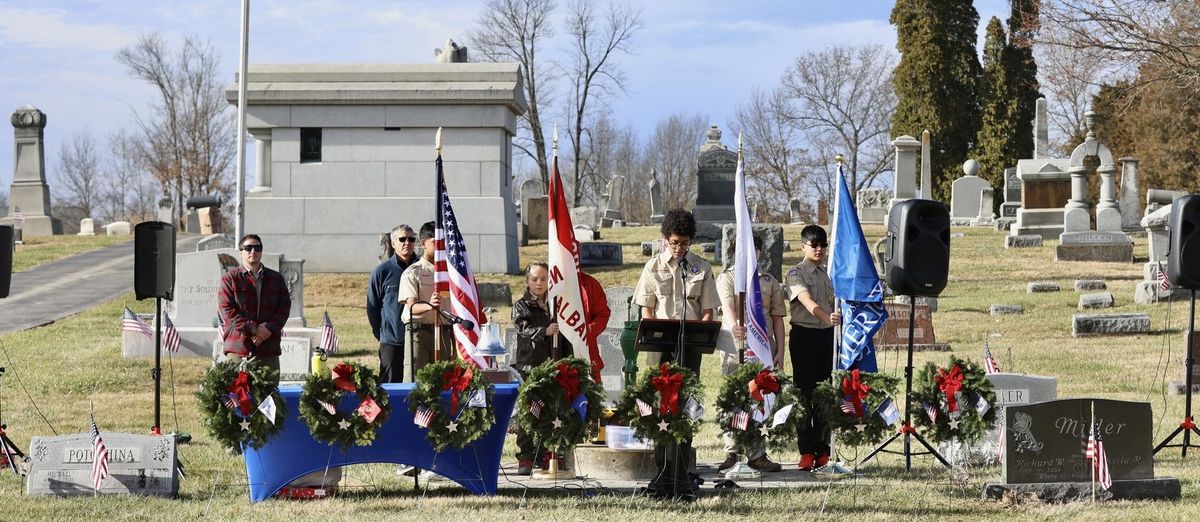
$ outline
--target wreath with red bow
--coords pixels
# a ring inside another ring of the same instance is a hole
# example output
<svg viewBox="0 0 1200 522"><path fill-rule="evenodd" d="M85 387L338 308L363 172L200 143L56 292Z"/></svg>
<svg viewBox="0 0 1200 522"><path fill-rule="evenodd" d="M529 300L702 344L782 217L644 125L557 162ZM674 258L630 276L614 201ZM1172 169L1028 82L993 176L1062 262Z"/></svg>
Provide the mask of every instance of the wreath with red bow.
<svg viewBox="0 0 1200 522"><path fill-rule="evenodd" d="M300 417L307 424L314 439L346 450L352 445L366 446L374 441L378 430L390 417L391 407L388 394L381 386L378 378L372 369L359 363L338 363L328 375L320 373L309 375L303 387L299 400Z"/></svg>
<svg viewBox="0 0 1200 522"><path fill-rule="evenodd" d="M617 415L625 420L639 438L653 440L659 445L691 439L698 429L703 415L703 402L702 389L697 374L675 363L664 363L657 367L644 370L633 387L626 388L616 408Z"/></svg>
<svg viewBox="0 0 1200 522"><path fill-rule="evenodd" d="M417 373L416 386L408 397L408 405L416 424L428 429L427 437L435 450L440 452L448 448L460 449L488 433L495 422L493 386L474 365L460 360L429 363Z"/></svg>
<svg viewBox="0 0 1200 522"><path fill-rule="evenodd" d="M765 367L759 362L748 362L740 366L726 378L716 399L717 416L716 421L722 432L730 434L737 446L748 452L765 442L772 450L793 449L803 422L809 421L808 412L790 378ZM776 413L780 418L780 423L775 423Z"/></svg>
<svg viewBox="0 0 1200 522"><path fill-rule="evenodd" d="M602 386L593 380L589 362L579 358L570 357L558 360L550 360L532 369L520 388L517 407L519 425L543 445L554 450L573 447L586 439L596 435L606 396Z"/></svg>
<svg viewBox="0 0 1200 522"><path fill-rule="evenodd" d="M230 360L219 362L204 372L199 390L196 394L204 425L216 441L224 447L241 449L242 445L258 449L282 430L283 419L287 416L286 403L277 391L278 371L250 360L243 363ZM274 405L274 421L258 407L269 398Z"/></svg>
<svg viewBox="0 0 1200 522"><path fill-rule="evenodd" d="M822 381L813 392L813 404L815 413L823 419L841 444L852 446L880 443L892 426L884 419L881 407L886 407L885 402L889 400L899 408L895 401L898 379L889 375L854 371L834 371L833 382Z"/></svg>
<svg viewBox="0 0 1200 522"><path fill-rule="evenodd" d="M965 442L979 441L995 423L995 406L996 398L993 385L985 378L986 372L974 363L951 356L948 367L944 368L937 367L933 362L929 362L917 377L912 397L914 424L921 429L931 441L940 443L956 438Z"/></svg>

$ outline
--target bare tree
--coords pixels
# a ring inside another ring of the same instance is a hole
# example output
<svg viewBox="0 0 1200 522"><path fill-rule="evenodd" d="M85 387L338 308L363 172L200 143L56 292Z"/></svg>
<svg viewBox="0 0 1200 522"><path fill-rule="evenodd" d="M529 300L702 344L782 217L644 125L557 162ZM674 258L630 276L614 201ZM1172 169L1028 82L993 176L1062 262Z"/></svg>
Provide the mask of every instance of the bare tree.
<svg viewBox="0 0 1200 522"><path fill-rule="evenodd" d="M891 118L896 106L896 98L891 81L891 72L895 66L894 54L880 45L866 45L857 47L837 46L799 55L782 79L783 94L792 101L786 108L786 115L804 135L806 141L828 143L846 156L850 188L855 191L870 186L880 174L891 169L894 151L890 146Z"/></svg>
<svg viewBox="0 0 1200 522"><path fill-rule="evenodd" d="M64 191L64 203L78 207L84 217L92 216L93 212L101 203L105 189L105 177L98 152L91 131L86 129L75 134L69 141L62 143L59 152L59 167L58 178Z"/></svg>
<svg viewBox="0 0 1200 522"><path fill-rule="evenodd" d="M1162 68L1159 74L1139 77L1139 84L1168 80L1194 93L1200 92L1200 4L1193 0L1053 0L1042 7L1042 23L1055 30L1042 38L1044 43L1080 49L1099 51L1124 68L1124 75L1130 79L1138 77L1138 65L1152 60Z"/></svg>
<svg viewBox="0 0 1200 522"><path fill-rule="evenodd" d="M1107 72L1109 64L1104 52L1094 48L1049 44L1037 44L1040 82L1047 95L1048 115L1054 131L1052 137L1056 149L1062 154L1069 154L1071 148L1081 141L1086 130L1084 126L1084 116L1092 104L1092 100ZM1051 42L1065 38L1059 26L1042 31Z"/></svg>
<svg viewBox="0 0 1200 522"><path fill-rule="evenodd" d="M108 170L110 174L108 187L101 212L101 217L108 221L122 220L137 223L155 217L159 196L162 192L161 185L146 169L141 160L141 148L135 137L120 129L108 136L108 147L110 151Z"/></svg>
<svg viewBox="0 0 1200 522"><path fill-rule="evenodd" d="M589 104L603 105L606 100L625 90L624 75L613 59L617 53L629 53L632 37L642 25L640 20L641 12L630 7L610 3L602 14L597 12L597 4L588 0L571 0L566 23L567 31L571 38L571 63L564 68L572 89L568 105L568 116L573 154L572 158L574 187L572 201L574 205L580 205L585 184L581 178L586 168L584 134L588 126Z"/></svg>
<svg viewBox="0 0 1200 522"><path fill-rule="evenodd" d="M768 92L755 88L752 92L750 101L738 107L735 122L728 127L742 130L744 166L751 197L765 205L771 214L785 214L789 212L789 203L792 198L800 198L804 190L805 180L799 159L805 152L799 142L798 131L786 114L788 100L781 89Z"/></svg>
<svg viewBox="0 0 1200 522"><path fill-rule="evenodd" d="M487 62L517 62L520 66L528 109L520 121L528 136L519 135L513 144L536 162L544 189L548 186L547 142L541 121L542 107L550 103L548 84L552 85L551 68L539 61L543 41L554 36L553 27L550 23L549 18L556 6L554 0L488 0L477 22L477 27L468 37L472 49Z"/></svg>
<svg viewBox="0 0 1200 522"><path fill-rule="evenodd" d="M706 115L698 114L675 113L657 123L654 132L647 142L642 156L644 160L643 172L648 172L652 169L656 170L663 194L663 202L667 209L689 207L694 204L697 192L696 179L700 146L704 143L709 119Z"/></svg>
<svg viewBox="0 0 1200 522"><path fill-rule="evenodd" d="M186 37L177 50L173 50L156 32L139 37L136 43L117 52L116 59L134 77L150 83L158 91L159 99L149 117L134 114L141 133L140 141L142 162L161 184L165 192L174 193L176 221L183 210L185 196L216 193L229 196L232 188L230 166L234 158L236 143L233 112L223 97L223 87L219 80L220 73L219 58L211 45L194 37Z"/></svg>

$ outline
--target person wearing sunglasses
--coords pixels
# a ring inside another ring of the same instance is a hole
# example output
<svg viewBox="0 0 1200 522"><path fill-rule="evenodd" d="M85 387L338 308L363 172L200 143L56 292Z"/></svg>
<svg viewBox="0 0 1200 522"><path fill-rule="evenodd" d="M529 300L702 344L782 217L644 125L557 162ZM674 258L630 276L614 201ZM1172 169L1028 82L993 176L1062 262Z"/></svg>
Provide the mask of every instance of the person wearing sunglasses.
<svg viewBox="0 0 1200 522"><path fill-rule="evenodd" d="M785 278L791 312L791 327L789 349L796 386L809 402L817 384L830 379L832 369L834 325L840 324L841 316L835 311L833 287L825 267L828 244L826 233L819 225L808 225L801 230L801 243L804 259L788 272ZM823 466L829 461L828 428L815 414L809 425L803 428L798 438L798 445L801 455L799 469L807 471Z"/></svg>
<svg viewBox="0 0 1200 522"><path fill-rule="evenodd" d="M368 285L366 311L373 335L379 343L380 382L391 383L403 382L405 324L402 318L405 302L399 300L399 290L401 278L405 270L416 261L415 248L417 237L412 228L405 223L395 227L389 234L394 255L386 259L373 270Z"/></svg>
<svg viewBox="0 0 1200 522"><path fill-rule="evenodd" d="M402 317L410 332L411 359L404 359L405 381L415 382L415 375L421 368L434 361L438 354L434 344L434 329L436 309L440 307L440 297L435 290L434 277L435 273L434 256L436 248L435 233L435 223L431 221L423 224L417 237L423 249L422 256L406 269L401 277L397 300L404 303ZM448 322L442 320L440 336L440 361L453 360L456 356L453 330Z"/></svg>
<svg viewBox="0 0 1200 522"><path fill-rule="evenodd" d="M281 333L290 313L291 300L283 275L262 264L263 246L261 238L254 234L247 234L238 241L242 264L235 269L228 270L222 275L218 298L219 311L227 325L223 342L223 351L228 359L237 360L252 357L277 371L279 367Z"/></svg>

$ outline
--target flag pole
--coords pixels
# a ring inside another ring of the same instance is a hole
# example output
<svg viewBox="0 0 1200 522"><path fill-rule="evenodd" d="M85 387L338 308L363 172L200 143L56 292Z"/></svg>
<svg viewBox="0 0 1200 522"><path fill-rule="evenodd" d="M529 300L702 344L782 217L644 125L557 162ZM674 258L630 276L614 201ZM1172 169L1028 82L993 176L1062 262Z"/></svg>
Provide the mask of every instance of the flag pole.
<svg viewBox="0 0 1200 522"><path fill-rule="evenodd" d="M745 306L746 291L738 292L735 321L736 325L744 328ZM738 365L745 364L745 338L740 343L736 343L736 338L735 342L738 352ZM742 133L740 130L738 136L738 140L737 161L740 166L743 160ZM742 181L743 191L742 197L745 197L744 188L744 179ZM735 264L741 261L741 259L734 259ZM740 245L742 249L746 249L747 245ZM744 177L744 169L741 174ZM751 268L747 266L747 271ZM735 248L735 256L737 250Z"/></svg>
<svg viewBox="0 0 1200 522"><path fill-rule="evenodd" d="M552 144L552 154L554 159L557 160L558 150L558 137L557 126L556 123L553 129ZM552 338L552 354L555 359L559 359L559 335L555 334ZM559 299L555 297L552 303L553 310L551 316L555 324L558 325L558 311ZM557 454L556 453L552 457L554 460Z"/></svg>
<svg viewBox="0 0 1200 522"><path fill-rule="evenodd" d="M834 326L832 358L831 370L836 370L838 366L841 331L841 324ZM837 229L837 223L828 223L830 229L829 244L825 254L830 255L834 250L834 243L837 239L836 233ZM840 184L841 169L846 158L841 154L837 154L835 158L838 168L839 179L835 182ZM840 197L835 194L834 200L833 221L837 220L839 216ZM836 438L831 429L829 446L831 455L835 455ZM827 277L832 278L832 260L827 258ZM834 298L834 309L831 313L840 311L840 299ZM836 389L836 384L833 371L831 371L830 382ZM837 192L840 193L840 187Z"/></svg>
<svg viewBox="0 0 1200 522"><path fill-rule="evenodd" d="M431 308L434 313L434 330L433 334L434 340L434 362L441 361L441 319L440 306ZM442 152L442 128L438 127L435 136L435 147L436 157L440 160ZM440 303L441 294L437 287L436 278L435 276L434 293L438 295ZM439 186L434 189L439 195L440 200L440 195L441 187ZM435 203L435 212L441 212L436 209L437 205ZM435 253L437 247L435 239ZM435 273L436 271L436 258L435 260Z"/></svg>
<svg viewBox="0 0 1200 522"><path fill-rule="evenodd" d="M1090 401L1091 416L1091 420L1089 424L1089 444L1093 449L1092 453L1090 470L1092 502L1096 502L1096 476L1098 456L1093 440L1095 436L1095 408L1094 401Z"/></svg>

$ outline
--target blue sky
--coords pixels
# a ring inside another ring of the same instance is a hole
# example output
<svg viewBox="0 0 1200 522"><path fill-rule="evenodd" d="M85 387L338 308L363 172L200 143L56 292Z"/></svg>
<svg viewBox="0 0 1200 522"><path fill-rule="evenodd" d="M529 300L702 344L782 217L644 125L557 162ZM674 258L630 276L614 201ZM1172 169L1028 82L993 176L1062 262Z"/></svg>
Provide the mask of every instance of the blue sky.
<svg viewBox="0 0 1200 522"><path fill-rule="evenodd" d="M802 0L780 1L661 0L643 3L643 27L635 39L636 54L619 58L629 83L629 93L610 105L617 121L633 125L644 138L658 121L676 112L703 113L723 128L754 87L773 87L796 54L834 44L879 43L893 48L896 35L887 20L893 2L878 0L845 0L838 2ZM52 193L59 146L80 130L89 129L98 137L133 124L133 110L146 111L155 97L151 88L129 77L112 58L117 50L133 42L139 34L156 31L172 39L194 34L209 40L219 53L230 84L237 67L240 10L238 0L131 2L115 0L35 1L0 0L0 110L8 112L26 103L33 104L48 115L46 158ZM462 42L477 18L483 2L452 0L251 0L250 63L422 63L432 61L432 51L450 37ZM12 127L5 127L0 138L0 189L7 192L12 180ZM1006 17L1008 6L1005 0L976 0L982 27L991 15ZM566 2L559 0L558 26ZM561 48L567 43L560 38L550 45Z"/></svg>

